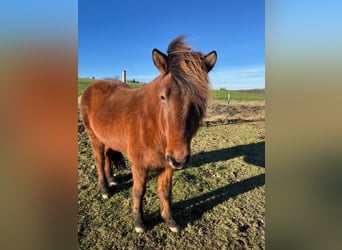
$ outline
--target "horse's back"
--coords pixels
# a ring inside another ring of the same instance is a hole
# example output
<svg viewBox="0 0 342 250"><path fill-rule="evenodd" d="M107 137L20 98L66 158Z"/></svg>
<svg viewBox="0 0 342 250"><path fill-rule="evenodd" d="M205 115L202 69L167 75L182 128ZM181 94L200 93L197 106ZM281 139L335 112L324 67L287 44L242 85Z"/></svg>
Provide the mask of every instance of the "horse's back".
<svg viewBox="0 0 342 250"><path fill-rule="evenodd" d="M107 81L103 80L99 80L89 85L85 90L82 96L80 106L81 112L83 119L85 127L89 128L90 124L90 120L92 120L94 115L99 112L99 110L103 108L104 104L110 96L114 94L117 89L124 89L131 88L123 82L116 80Z"/></svg>
<svg viewBox="0 0 342 250"><path fill-rule="evenodd" d="M122 82L117 80L108 81L102 80L100 80L93 83L86 88L82 96L81 101L81 111L83 116L92 112L93 111L97 110L108 97L114 93L116 89L120 88L124 88L125 89L130 88L129 86Z"/></svg>
<svg viewBox="0 0 342 250"><path fill-rule="evenodd" d="M85 90L82 96L81 103L86 104L90 102L97 102L100 100L102 100L107 96L111 94L118 88L130 88L128 85L118 80L104 81L106 80L99 80L89 85Z"/></svg>
<svg viewBox="0 0 342 250"><path fill-rule="evenodd" d="M126 147L123 128L127 125L121 123L125 120L123 118L124 111L122 108L122 104L127 98L133 90L126 84L120 81L112 80L114 81L97 81L87 87L82 95L81 104L81 111L83 118L84 125L89 136L94 138L94 136L104 144L117 151L124 152Z"/></svg>

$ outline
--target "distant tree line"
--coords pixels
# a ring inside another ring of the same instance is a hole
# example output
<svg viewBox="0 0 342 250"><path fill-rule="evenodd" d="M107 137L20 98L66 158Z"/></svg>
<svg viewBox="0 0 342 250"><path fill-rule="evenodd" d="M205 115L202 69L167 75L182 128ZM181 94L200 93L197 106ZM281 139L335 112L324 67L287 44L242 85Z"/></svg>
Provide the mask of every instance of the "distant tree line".
<svg viewBox="0 0 342 250"><path fill-rule="evenodd" d="M136 80L135 79L135 78L131 79L132 80L128 79L127 82L136 83L142 83L140 81Z"/></svg>

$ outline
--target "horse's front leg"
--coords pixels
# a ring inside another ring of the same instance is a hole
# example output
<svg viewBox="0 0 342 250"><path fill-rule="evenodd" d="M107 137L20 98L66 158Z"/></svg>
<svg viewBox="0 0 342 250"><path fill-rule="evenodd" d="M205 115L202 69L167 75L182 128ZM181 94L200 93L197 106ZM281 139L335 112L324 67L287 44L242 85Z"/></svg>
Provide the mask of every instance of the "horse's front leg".
<svg viewBox="0 0 342 250"><path fill-rule="evenodd" d="M174 170L170 167L167 167L159 171L158 176L158 195L160 200L161 210L161 216L166 223L169 228L172 232L179 232L179 227L173 218L171 210L171 206L172 184L172 178Z"/></svg>
<svg viewBox="0 0 342 250"><path fill-rule="evenodd" d="M132 172L133 180L133 184L132 195L133 199L132 214L134 222L135 231L139 233L142 233L146 231L146 226L144 225L143 218L143 197L145 193L146 189L146 184L148 175L148 171L144 168L141 166L134 164L133 163Z"/></svg>

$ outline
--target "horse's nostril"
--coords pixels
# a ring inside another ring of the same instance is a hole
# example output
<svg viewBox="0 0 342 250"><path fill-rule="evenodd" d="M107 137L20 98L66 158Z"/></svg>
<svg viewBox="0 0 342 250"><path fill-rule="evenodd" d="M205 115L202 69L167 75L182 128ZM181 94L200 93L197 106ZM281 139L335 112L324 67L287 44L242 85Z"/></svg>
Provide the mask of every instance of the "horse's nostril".
<svg viewBox="0 0 342 250"><path fill-rule="evenodd" d="M179 165L179 164L175 159L174 157L169 154L166 155L166 160L170 163L174 165Z"/></svg>

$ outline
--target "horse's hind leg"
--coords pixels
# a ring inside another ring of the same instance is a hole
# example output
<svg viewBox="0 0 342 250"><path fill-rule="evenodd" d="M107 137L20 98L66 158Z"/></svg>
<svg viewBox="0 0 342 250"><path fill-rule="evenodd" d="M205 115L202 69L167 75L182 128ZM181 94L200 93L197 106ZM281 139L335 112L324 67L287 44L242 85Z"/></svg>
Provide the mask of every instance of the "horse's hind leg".
<svg viewBox="0 0 342 250"><path fill-rule="evenodd" d="M105 162L105 166L104 171L105 169L105 175L108 185L108 186L112 186L117 185L117 182L112 173L112 167L111 169L112 163L116 170L122 170L127 168L125 159L122 153L113 150L106 146L105 149L105 156L106 154Z"/></svg>
<svg viewBox="0 0 342 250"><path fill-rule="evenodd" d="M115 165L115 159L113 159L114 155L114 151L113 151L108 147L106 145L105 150L105 160L104 171L107 182L109 187L117 185L117 182L114 177L112 173L111 166L111 165L112 159Z"/></svg>
<svg viewBox="0 0 342 250"><path fill-rule="evenodd" d="M107 183L104 172L105 161L105 150L104 152L105 145L100 142L97 138L91 137L90 138L91 144L93 151L94 158L97 169L98 175L98 180L99 190L101 195L103 199L108 199L110 195L109 191L108 190Z"/></svg>
<svg viewBox="0 0 342 250"><path fill-rule="evenodd" d="M98 182L100 193L103 199L108 199L110 194L107 186L107 182L104 175L105 155L105 150L104 152L105 147L104 144L99 141L95 135L90 127L87 109L83 110L82 109L83 122L90 141L93 153L94 159L98 174Z"/></svg>

